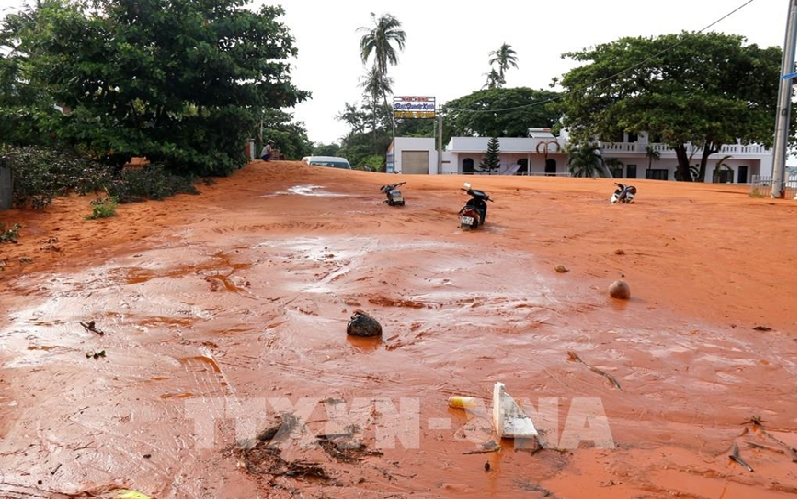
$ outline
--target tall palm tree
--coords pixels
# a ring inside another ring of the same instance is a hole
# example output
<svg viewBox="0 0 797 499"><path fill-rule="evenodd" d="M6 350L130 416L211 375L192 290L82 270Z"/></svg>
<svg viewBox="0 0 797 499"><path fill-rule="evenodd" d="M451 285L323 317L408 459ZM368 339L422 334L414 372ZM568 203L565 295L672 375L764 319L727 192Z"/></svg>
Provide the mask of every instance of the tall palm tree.
<svg viewBox="0 0 797 499"><path fill-rule="evenodd" d="M580 144L573 144L567 149L568 157L567 162L569 170L574 177L593 177L597 174L602 177L612 177L601 154L600 145L592 143L584 143Z"/></svg>
<svg viewBox="0 0 797 499"><path fill-rule="evenodd" d="M507 43L503 43L498 50L490 52L491 57L488 62L491 66L496 64L498 68L498 75L503 83L505 80L505 72L511 67L518 68L516 53Z"/></svg>
<svg viewBox="0 0 797 499"><path fill-rule="evenodd" d="M406 40L406 33L401 27L401 22L390 14L385 14L378 18L371 12L373 27L363 27L358 30L364 32L360 40L360 57L364 66L373 55L374 69L383 81L387 81L388 65L395 66L398 62L398 53L396 47L400 51L404 49ZM387 105L387 92L383 88L380 93L386 107ZM391 123L395 132L395 121L391 116Z"/></svg>

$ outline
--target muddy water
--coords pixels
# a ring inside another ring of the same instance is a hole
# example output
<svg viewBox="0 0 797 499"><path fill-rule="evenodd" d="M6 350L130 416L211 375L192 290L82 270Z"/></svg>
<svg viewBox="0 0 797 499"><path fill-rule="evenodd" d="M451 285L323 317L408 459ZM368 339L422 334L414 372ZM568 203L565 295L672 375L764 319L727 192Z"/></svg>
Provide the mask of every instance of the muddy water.
<svg viewBox="0 0 797 499"><path fill-rule="evenodd" d="M187 226L174 230L142 251L117 254L103 264L76 271L25 275L15 281L12 292L29 295L28 306L10 311L9 325L0 332L5 389L0 394L0 492L6 497L55 497L86 492L100 495L116 487L137 489L159 498L242 497L654 497L787 497L797 493L797 464L793 464L797 343L787 333L758 331L710 324L651 306L643 298L614 302L595 283L543 268L531 250L500 246L501 223L466 235L449 225L442 237L408 229L372 234L300 218L291 222L301 229L274 234L247 224L223 229ZM493 384L500 381L536 418L550 448L539 452L503 441L499 452L483 452L493 439L489 413ZM240 452L280 414L292 414L302 421L280 443L284 460L320 463L327 477L259 474ZM316 435L347 434L367 449L354 464L337 459L319 447ZM346 322L357 308L371 313L384 325L384 338L376 341L346 337ZM448 408L447 397L470 394L485 404L471 411ZM320 187L310 184L275 194L322 197ZM754 471L728 457L735 447L738 457ZM80 324L95 321L94 332Z"/></svg>

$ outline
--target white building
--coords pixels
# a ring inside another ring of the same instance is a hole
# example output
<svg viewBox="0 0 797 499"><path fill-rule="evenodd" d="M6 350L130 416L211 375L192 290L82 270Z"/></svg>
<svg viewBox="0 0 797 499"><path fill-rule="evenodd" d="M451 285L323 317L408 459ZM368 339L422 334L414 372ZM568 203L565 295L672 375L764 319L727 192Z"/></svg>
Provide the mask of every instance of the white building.
<svg viewBox="0 0 797 499"><path fill-rule="evenodd" d="M452 137L442 154L440 163L433 138L396 138L388 150L387 171L408 174L477 174L569 176L566 151L567 133L555 136L547 129L532 129L528 138L499 138L499 168L491 172L482 170L479 166L484 157L489 137ZM650 178L664 180L674 180L678 162L674 150L664 144L649 142L647 134L643 133L638 135L626 134L617 142L600 142L601 153L606 160L615 159L620 162L612 169L615 178ZM753 175L772 176L772 151L760 145L744 145L738 144L723 146L720 152L710 155L706 167L705 182L740 183L749 183ZM699 166L702 156L702 148L687 143L687 152L691 157L691 165ZM649 146L659 154L658 159L654 159L647 154Z"/></svg>

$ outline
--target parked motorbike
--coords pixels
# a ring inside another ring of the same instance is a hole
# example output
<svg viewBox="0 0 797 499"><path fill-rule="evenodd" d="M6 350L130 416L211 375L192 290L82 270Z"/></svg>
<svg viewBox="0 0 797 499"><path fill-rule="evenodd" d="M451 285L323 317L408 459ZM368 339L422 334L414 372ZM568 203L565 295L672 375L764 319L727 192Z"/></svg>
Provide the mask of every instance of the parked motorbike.
<svg viewBox="0 0 797 499"><path fill-rule="evenodd" d="M485 191L472 189L471 185L466 183L462 190L472 197L459 212L461 227L464 230L475 229L485 223L487 214L487 201L494 202Z"/></svg>
<svg viewBox="0 0 797 499"><path fill-rule="evenodd" d="M636 189L633 185L629 185L617 183L614 184L618 187L614 192L610 199L611 203L632 203L636 194Z"/></svg>
<svg viewBox="0 0 797 499"><path fill-rule="evenodd" d="M406 184L406 182L399 182L401 183L383 185L380 190L385 194L387 198L384 202L391 206L405 206L405 200L401 192L398 188L402 185Z"/></svg>

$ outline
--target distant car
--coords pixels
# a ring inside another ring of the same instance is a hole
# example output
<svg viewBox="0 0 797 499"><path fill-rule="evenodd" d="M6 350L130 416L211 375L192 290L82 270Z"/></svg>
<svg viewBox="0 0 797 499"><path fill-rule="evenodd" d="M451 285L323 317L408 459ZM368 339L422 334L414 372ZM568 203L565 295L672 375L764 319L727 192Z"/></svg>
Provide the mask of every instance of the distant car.
<svg viewBox="0 0 797 499"><path fill-rule="evenodd" d="M309 156L311 157L304 158L306 163L309 165L318 166L324 166L345 169L351 169L350 163L346 158L325 156Z"/></svg>

